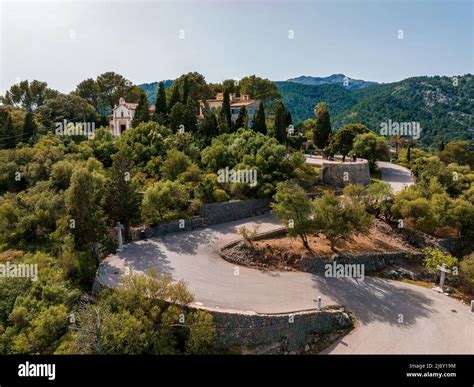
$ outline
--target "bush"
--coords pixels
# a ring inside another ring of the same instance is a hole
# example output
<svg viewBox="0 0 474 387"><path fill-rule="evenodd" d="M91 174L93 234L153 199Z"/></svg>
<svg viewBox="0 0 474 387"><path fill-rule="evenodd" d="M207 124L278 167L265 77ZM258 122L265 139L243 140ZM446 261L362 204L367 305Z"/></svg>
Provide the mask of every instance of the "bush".
<svg viewBox="0 0 474 387"><path fill-rule="evenodd" d="M230 200L230 198L229 196L224 190L220 189L215 189L213 192L213 197L216 202L224 202Z"/></svg>
<svg viewBox="0 0 474 387"><path fill-rule="evenodd" d="M426 248L422 250L425 255L424 260L424 264L428 271L435 274L438 270L438 266L441 266L442 264L446 264L447 268L451 270L458 264L458 259L450 255L443 253L441 250L432 248Z"/></svg>
<svg viewBox="0 0 474 387"><path fill-rule="evenodd" d="M471 254L464 257L460 264L461 271L462 275L462 277L467 284L468 284L471 289L474 289L474 253L471 253Z"/></svg>

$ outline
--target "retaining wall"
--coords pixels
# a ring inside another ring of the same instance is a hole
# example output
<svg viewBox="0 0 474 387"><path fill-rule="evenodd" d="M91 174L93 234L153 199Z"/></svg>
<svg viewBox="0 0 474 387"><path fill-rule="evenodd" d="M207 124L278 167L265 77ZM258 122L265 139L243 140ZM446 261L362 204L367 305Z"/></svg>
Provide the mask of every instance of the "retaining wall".
<svg viewBox="0 0 474 387"><path fill-rule="evenodd" d="M368 161L359 159L357 162L338 162L324 161L322 167L321 172L321 180L326 184L336 187L342 188L349 184L361 184L366 186L370 184L370 174Z"/></svg>
<svg viewBox="0 0 474 387"><path fill-rule="evenodd" d="M226 348L234 346L250 348L255 353L283 353L293 351L300 351L317 337L339 330L346 329L352 326L352 320L342 307L334 306L321 309L282 314L247 314L209 311L213 316L216 329L216 345Z"/></svg>

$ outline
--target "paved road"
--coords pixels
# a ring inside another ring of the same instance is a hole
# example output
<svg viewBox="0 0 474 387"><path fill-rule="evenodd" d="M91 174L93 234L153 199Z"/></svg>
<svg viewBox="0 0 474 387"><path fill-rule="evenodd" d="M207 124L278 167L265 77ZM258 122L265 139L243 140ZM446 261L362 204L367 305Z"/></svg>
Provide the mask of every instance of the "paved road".
<svg viewBox="0 0 474 387"><path fill-rule="evenodd" d="M377 165L381 172L381 176L383 181L388 182L391 186L394 192L397 193L410 185L414 184L414 180L411 174L410 170L402 166L387 162L377 161Z"/></svg>
<svg viewBox="0 0 474 387"><path fill-rule="evenodd" d="M237 230L240 225L261 224L261 232L280 227L270 214L254 218L215 226L206 229L172 234L159 238L131 243L125 251L109 257L99 270L100 281L110 286L117 285L125 264L137 271L142 272L155 267L161 273L169 273L174 280L184 279L195 296L197 306L246 312L286 312L314 308L316 296L322 296L323 305L342 304L354 313L357 320L356 329L325 352L328 353L474 353L474 314L470 312L468 307L455 300L432 290L399 282L367 277L362 281L328 278L301 272L280 272L264 271L243 267L238 267L220 258L217 251L223 243L238 238Z"/></svg>
<svg viewBox="0 0 474 387"><path fill-rule="evenodd" d="M394 193L397 193L404 189L404 188L414 184L414 180L409 169L389 162L377 161L377 165L381 172L381 176L382 180L390 184ZM321 166L325 160L319 156L314 156L306 155L306 163ZM346 162L351 162L349 157Z"/></svg>

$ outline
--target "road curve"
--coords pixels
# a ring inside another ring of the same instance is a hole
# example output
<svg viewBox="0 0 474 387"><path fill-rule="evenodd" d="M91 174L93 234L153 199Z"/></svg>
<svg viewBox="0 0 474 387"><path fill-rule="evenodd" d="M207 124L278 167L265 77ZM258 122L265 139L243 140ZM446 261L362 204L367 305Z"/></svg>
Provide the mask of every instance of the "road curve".
<svg viewBox="0 0 474 387"><path fill-rule="evenodd" d="M314 307L317 296L322 296L323 305L340 304L353 312L357 320L356 329L324 352L329 353L474 353L474 315L467 306L456 300L429 289L399 282L370 277L366 277L364 281L330 278L299 272L263 271L234 265L222 259L218 254L219 246L238 237L237 230L241 225L261 224L261 232L279 227L277 221L270 214L253 218L214 226L204 229L172 234L157 238L130 243L123 252L109 256L100 266L98 276L101 283L110 286L117 286L126 265L139 273L155 267L160 273L168 273L175 280L185 280L195 296L195 305L223 310L268 313L297 311Z"/></svg>

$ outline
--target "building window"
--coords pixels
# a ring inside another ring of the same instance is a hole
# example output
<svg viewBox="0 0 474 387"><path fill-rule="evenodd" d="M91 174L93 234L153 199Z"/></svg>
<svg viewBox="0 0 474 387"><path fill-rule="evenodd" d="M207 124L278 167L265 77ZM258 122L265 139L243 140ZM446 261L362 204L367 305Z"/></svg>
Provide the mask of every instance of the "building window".
<svg viewBox="0 0 474 387"><path fill-rule="evenodd" d="M233 109L231 109L231 114L239 114L240 110L241 109L235 108Z"/></svg>
<svg viewBox="0 0 474 387"><path fill-rule="evenodd" d="M121 111L121 117L124 117L124 113L125 112Z"/></svg>

